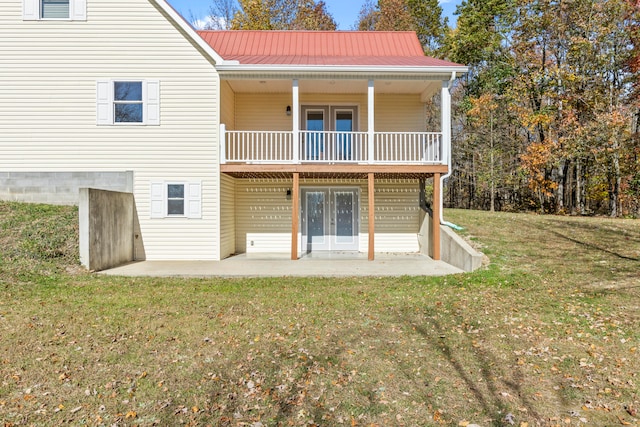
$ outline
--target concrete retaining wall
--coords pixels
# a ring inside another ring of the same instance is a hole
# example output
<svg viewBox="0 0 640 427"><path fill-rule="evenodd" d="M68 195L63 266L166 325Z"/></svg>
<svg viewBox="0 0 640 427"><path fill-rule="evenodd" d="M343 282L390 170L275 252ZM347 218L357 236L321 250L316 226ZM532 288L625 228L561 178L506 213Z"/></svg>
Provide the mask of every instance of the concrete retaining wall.
<svg viewBox="0 0 640 427"><path fill-rule="evenodd" d="M441 260L466 272L471 272L481 267L483 255L471 247L466 241L450 228L441 224L440 226ZM424 212L421 212L421 227L418 235L421 249L421 253L433 257L431 241L433 232L431 217Z"/></svg>
<svg viewBox="0 0 640 427"><path fill-rule="evenodd" d="M441 259L449 264L459 268L466 272L471 272L481 267L483 255L476 251L469 244L450 228L446 226L440 225L441 245Z"/></svg>
<svg viewBox="0 0 640 427"><path fill-rule="evenodd" d="M79 201L79 188L92 188L116 191L133 192L133 171L123 171L121 172L0 172L0 199L4 200L65 205L77 205Z"/></svg>
<svg viewBox="0 0 640 427"><path fill-rule="evenodd" d="M98 271L114 267L134 260L134 242L139 235L136 231L137 216L133 194L85 188L80 188L79 193L79 200L80 258L81 264L89 270Z"/></svg>

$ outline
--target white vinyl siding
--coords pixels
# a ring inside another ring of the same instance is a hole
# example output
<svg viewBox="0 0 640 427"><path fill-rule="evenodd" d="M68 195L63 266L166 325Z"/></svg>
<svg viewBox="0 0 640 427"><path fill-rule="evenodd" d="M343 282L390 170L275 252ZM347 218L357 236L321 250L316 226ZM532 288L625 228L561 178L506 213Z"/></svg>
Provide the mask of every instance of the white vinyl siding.
<svg viewBox="0 0 640 427"><path fill-rule="evenodd" d="M213 66L190 41L147 0L97 0L87 2L87 21L80 26L63 23L22 21L22 0L2 0L0 4L0 56L3 60L0 81L0 171L35 172L134 171L133 187L146 257L151 260L190 259L216 260L220 258L218 204L219 197L218 140L218 110L219 78ZM159 126L97 126L97 82L106 78L110 80L127 80L133 77L144 78L147 82L158 81L161 104L161 122ZM177 218L162 220L151 219L151 182L201 182L201 219Z"/></svg>
<svg viewBox="0 0 640 427"><path fill-rule="evenodd" d="M22 20L61 20L86 21L86 0L22 0Z"/></svg>

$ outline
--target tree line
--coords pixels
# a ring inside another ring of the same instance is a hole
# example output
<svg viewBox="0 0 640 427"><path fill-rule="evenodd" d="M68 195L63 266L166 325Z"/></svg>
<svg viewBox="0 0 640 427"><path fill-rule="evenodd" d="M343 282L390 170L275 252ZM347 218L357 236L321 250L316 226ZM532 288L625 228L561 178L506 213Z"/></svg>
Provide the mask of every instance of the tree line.
<svg viewBox="0 0 640 427"><path fill-rule="evenodd" d="M453 137L453 173L446 184L447 206L493 210L536 210L541 212L640 217L640 141L638 132L640 89L640 0L463 0L456 10L457 20L455 27L450 26L437 0L366 0L352 29L365 31L415 30L427 55L467 65L471 70L456 82L453 88L454 104ZM275 29L336 30L336 23L322 0L213 0L211 11L215 29ZM439 101L436 96L430 105L436 112Z"/></svg>

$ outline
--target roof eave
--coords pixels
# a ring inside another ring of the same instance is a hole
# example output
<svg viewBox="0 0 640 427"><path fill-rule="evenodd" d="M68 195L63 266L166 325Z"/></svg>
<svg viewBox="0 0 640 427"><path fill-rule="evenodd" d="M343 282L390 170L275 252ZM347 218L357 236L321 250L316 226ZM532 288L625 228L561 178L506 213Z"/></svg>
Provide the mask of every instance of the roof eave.
<svg viewBox="0 0 640 427"><path fill-rule="evenodd" d="M235 61L226 61L228 62L216 65L216 69L223 75L227 73L259 74L264 73L281 73L285 75L298 72L303 73L316 73L320 74L339 73L368 74L397 74L401 75L414 74L454 74L459 75L467 73L469 68L465 66L456 65L446 66L392 66L370 65L296 65L281 64L283 65L240 64Z"/></svg>

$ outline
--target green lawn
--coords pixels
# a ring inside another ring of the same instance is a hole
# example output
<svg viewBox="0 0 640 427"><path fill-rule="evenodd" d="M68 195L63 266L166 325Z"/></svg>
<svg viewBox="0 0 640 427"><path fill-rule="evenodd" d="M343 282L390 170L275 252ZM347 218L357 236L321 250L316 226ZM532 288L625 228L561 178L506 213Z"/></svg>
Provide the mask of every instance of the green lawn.
<svg viewBox="0 0 640 427"><path fill-rule="evenodd" d="M465 227L465 234L492 260L488 266L472 274L443 277L320 279L159 279L106 277L86 274L77 267L77 211L71 208L0 202L0 418L5 426L80 425L349 426L512 425L640 425L640 221L446 210L447 219Z"/></svg>

